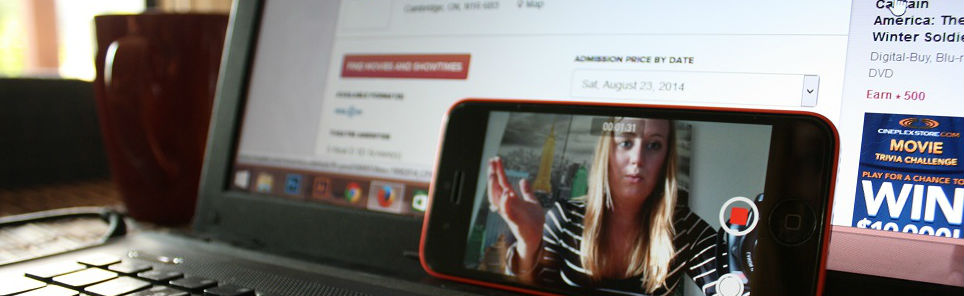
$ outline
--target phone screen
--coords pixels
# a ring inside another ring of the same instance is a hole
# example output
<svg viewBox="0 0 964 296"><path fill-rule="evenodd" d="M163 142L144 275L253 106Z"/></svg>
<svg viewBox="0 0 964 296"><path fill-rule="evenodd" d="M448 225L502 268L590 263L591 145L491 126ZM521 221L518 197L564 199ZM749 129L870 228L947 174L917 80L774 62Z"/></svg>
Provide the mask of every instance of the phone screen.
<svg viewBox="0 0 964 296"><path fill-rule="evenodd" d="M539 286L602 293L674 294L692 288L705 295L746 295L749 291L758 227L766 217L757 205L763 202L773 127L769 125L647 118L496 111L489 113L472 210L463 263L464 268L504 276L511 280ZM787 215L786 227L814 225L813 217Z"/></svg>

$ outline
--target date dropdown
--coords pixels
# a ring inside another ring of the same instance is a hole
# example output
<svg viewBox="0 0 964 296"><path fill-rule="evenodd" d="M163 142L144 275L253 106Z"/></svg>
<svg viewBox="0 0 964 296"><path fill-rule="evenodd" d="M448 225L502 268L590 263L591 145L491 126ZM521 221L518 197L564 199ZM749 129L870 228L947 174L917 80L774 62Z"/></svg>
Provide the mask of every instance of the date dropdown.
<svg viewBox="0 0 964 296"><path fill-rule="evenodd" d="M817 104L817 100L819 89L819 76L815 75L804 75L802 93L801 106L806 107L815 107Z"/></svg>

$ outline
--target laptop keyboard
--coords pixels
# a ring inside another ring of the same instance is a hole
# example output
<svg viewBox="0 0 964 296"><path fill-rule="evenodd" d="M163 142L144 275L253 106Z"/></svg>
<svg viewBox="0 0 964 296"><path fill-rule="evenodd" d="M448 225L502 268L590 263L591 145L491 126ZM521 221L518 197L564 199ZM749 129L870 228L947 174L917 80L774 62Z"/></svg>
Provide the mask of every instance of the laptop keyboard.
<svg viewBox="0 0 964 296"><path fill-rule="evenodd" d="M79 259L75 262L69 261L42 266L35 269L26 271L23 275L0 279L0 296L16 295L21 296L68 296L77 295L110 296L126 295L133 296L181 296L196 295L219 296L252 296L257 295L254 290L229 283L224 283L211 279L189 275L166 267L162 269L150 264L131 261L125 261L120 258L106 255L94 255Z"/></svg>

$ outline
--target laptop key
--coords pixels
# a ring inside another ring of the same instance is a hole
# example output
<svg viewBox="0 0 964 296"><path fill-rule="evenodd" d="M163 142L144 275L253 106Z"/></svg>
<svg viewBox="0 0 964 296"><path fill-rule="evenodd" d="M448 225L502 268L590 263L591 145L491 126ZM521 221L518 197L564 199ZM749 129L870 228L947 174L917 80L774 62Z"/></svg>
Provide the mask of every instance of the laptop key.
<svg viewBox="0 0 964 296"><path fill-rule="evenodd" d="M85 292L100 296L116 296L140 290L150 287L151 283L141 280L129 277L121 277L98 284L90 286L84 289Z"/></svg>
<svg viewBox="0 0 964 296"><path fill-rule="evenodd" d="M189 294L184 291L165 286L157 286L150 289L126 295L127 296L188 296Z"/></svg>
<svg viewBox="0 0 964 296"><path fill-rule="evenodd" d="M158 283L163 283L183 277L183 273L175 271L152 270L143 272L137 274L137 277Z"/></svg>
<svg viewBox="0 0 964 296"><path fill-rule="evenodd" d="M22 294L17 294L17 296L74 296L80 294L77 291L54 285L50 285L45 287L27 292Z"/></svg>
<svg viewBox="0 0 964 296"><path fill-rule="evenodd" d="M147 271L153 268L150 264L133 262L131 261L126 261L120 263L114 264L107 267L108 270L116 272L127 275L133 275L137 273Z"/></svg>
<svg viewBox="0 0 964 296"><path fill-rule="evenodd" d="M94 267L105 267L109 265L114 264L121 262L121 259L117 257L99 253L95 254L86 256L80 258L77 262L86 265Z"/></svg>
<svg viewBox="0 0 964 296"><path fill-rule="evenodd" d="M45 286L46 284L43 282L28 278L20 276L16 276L14 277L5 277L7 278L0 277L0 283L3 283L0 286L0 296L7 296L20 293L31 290L37 289Z"/></svg>
<svg viewBox="0 0 964 296"><path fill-rule="evenodd" d="M44 281L48 281L53 277L78 271L85 269L87 266L72 262L61 262L41 266L32 270L28 270L25 275L32 278Z"/></svg>
<svg viewBox="0 0 964 296"><path fill-rule="evenodd" d="M208 296L255 296L254 290L247 288L240 287L233 285L226 285L213 288L205 289L203 295Z"/></svg>
<svg viewBox="0 0 964 296"><path fill-rule="evenodd" d="M118 274L100 269L94 268L89 268L87 269L59 276L52 278L53 282L66 286L76 288L81 288L109 280L118 277Z"/></svg>
<svg viewBox="0 0 964 296"><path fill-rule="evenodd" d="M170 281L170 285L193 292L200 292L207 288L211 288L217 286L217 281L209 279L198 277L186 277L176 280Z"/></svg>

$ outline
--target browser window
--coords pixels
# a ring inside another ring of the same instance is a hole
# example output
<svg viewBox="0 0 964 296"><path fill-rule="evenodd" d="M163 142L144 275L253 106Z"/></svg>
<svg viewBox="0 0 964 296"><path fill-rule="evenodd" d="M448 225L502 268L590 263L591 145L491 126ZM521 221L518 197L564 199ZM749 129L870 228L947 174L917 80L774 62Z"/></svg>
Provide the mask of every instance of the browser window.
<svg viewBox="0 0 964 296"><path fill-rule="evenodd" d="M283 5L267 1L253 68L231 189L263 193L266 198L286 198L417 217L424 210L441 124L450 105L466 97L608 102L794 110L819 113L836 124L841 140L830 269L960 286L964 281L964 260L958 260L964 247L960 236L964 202L964 167L960 165L964 82L964 4L951 1L899 1L715 2L617 1L571 2L528 0L497 1L385 1L376 1ZM902 259L932 262L911 270L896 268ZM889 256L894 246L907 246L909 255Z"/></svg>

